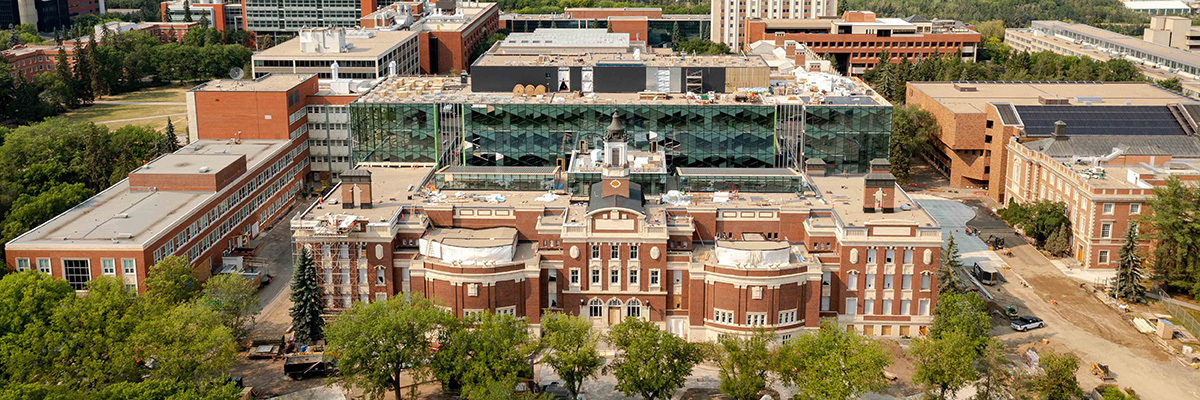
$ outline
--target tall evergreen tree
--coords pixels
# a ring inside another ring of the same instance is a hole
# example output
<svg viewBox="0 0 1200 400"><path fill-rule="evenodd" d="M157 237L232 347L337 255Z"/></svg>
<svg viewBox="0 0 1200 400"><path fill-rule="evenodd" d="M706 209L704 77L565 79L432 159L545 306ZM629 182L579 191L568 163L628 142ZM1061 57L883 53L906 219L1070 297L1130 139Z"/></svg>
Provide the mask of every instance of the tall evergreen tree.
<svg viewBox="0 0 1200 400"><path fill-rule="evenodd" d="M963 289L956 273L962 268L962 263L958 253L957 246L952 235L951 235L941 255L940 265L937 275L939 296L946 293L953 292L959 292Z"/></svg>
<svg viewBox="0 0 1200 400"><path fill-rule="evenodd" d="M290 311L295 331L295 340L302 344L311 344L323 338L324 322L321 317L322 309L321 297L317 283L318 278L312 257L307 248L302 248L301 252L295 266L295 274L291 283L291 292L290 297L293 305Z"/></svg>
<svg viewBox="0 0 1200 400"><path fill-rule="evenodd" d="M193 19L191 11L190 2L189 0L184 0L183 4L184 16L184 22L193 22Z"/></svg>
<svg viewBox="0 0 1200 400"><path fill-rule="evenodd" d="M74 73L74 93L76 98L83 103L90 103L94 98L91 85L91 69L88 52L91 46L82 46L82 40L76 39L74 47L75 58Z"/></svg>
<svg viewBox="0 0 1200 400"><path fill-rule="evenodd" d="M59 45L58 52L56 59L56 72L63 83L70 92L68 97L66 106L73 107L77 105L75 90L74 76L65 45Z"/></svg>
<svg viewBox="0 0 1200 400"><path fill-rule="evenodd" d="M198 26L201 28L206 29L210 27L210 22L207 13L202 13L198 23Z"/></svg>
<svg viewBox="0 0 1200 400"><path fill-rule="evenodd" d="M169 7L163 10L162 17L163 22L172 22L172 14L170 11Z"/></svg>
<svg viewBox="0 0 1200 400"><path fill-rule="evenodd" d="M1071 234L1066 224L1061 224L1057 230L1047 238L1044 248L1047 251L1058 256L1065 256L1070 250Z"/></svg>
<svg viewBox="0 0 1200 400"><path fill-rule="evenodd" d="M97 41L94 30L89 36L88 64L90 67L87 79L91 82L92 92L94 97L100 97L109 94L109 89L107 83L103 77L100 60L98 59L99 53L96 48ZM111 36L111 34L104 34L105 41ZM105 31L107 31L107 25L105 25Z"/></svg>
<svg viewBox="0 0 1200 400"><path fill-rule="evenodd" d="M678 50L682 41L680 31L680 27L678 22L674 22L672 30L671 43L673 49Z"/></svg>
<svg viewBox="0 0 1200 400"><path fill-rule="evenodd" d="M168 117L166 125L159 150L163 154L168 154L177 151L180 147L178 143L178 140L173 123L170 117Z"/></svg>
<svg viewBox="0 0 1200 400"><path fill-rule="evenodd" d="M12 48L21 45L21 40L18 31L14 29L10 29L9 32L10 33L9 37L8 48Z"/></svg>
<svg viewBox="0 0 1200 400"><path fill-rule="evenodd" d="M1137 253L1138 233L1136 224L1131 223L1126 233L1126 239L1119 251L1120 259L1117 268L1116 275L1112 289L1112 295L1118 299L1130 303L1137 303L1143 301L1145 296L1145 289L1140 283L1142 278L1141 271L1143 264L1143 260Z"/></svg>

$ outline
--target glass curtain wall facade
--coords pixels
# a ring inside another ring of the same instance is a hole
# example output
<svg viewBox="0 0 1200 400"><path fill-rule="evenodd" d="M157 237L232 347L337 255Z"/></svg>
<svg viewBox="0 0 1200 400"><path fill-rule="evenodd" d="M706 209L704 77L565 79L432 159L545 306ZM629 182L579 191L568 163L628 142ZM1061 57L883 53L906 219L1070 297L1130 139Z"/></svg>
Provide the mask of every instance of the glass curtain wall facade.
<svg viewBox="0 0 1200 400"><path fill-rule="evenodd" d="M748 192L778 192L782 193L799 192L801 188L800 176L787 176L783 175L773 176L765 175L761 176L743 175L721 175L694 176L679 176L679 185L682 190L701 192L726 191L735 189Z"/></svg>
<svg viewBox="0 0 1200 400"><path fill-rule="evenodd" d="M590 148L601 148L603 132L610 122L614 110L623 118L634 148L648 148L651 134L665 146L670 165L688 167L738 167L757 168L774 166L776 149L774 131L775 110L773 106L750 105L604 105L507 104L484 107L472 107L467 115L465 131L474 152L468 163L474 165L515 165L550 166L581 141L587 142Z"/></svg>
<svg viewBox="0 0 1200 400"><path fill-rule="evenodd" d="M722 105L502 104L412 103L352 103L351 110L352 147L350 156L354 162L412 162L486 166L554 166L567 163L568 153L583 141L592 149L602 148L602 137L614 111L623 117L632 148L649 149L652 135L665 149L670 167L768 168L773 167L800 168L797 153L787 149L803 147L805 159L817 158L825 162L833 173L866 173L871 159L888 156L892 109L888 106L810 106L738 104Z"/></svg>
<svg viewBox="0 0 1200 400"><path fill-rule="evenodd" d="M876 158L888 158L892 112L892 108L888 106L823 106L805 106L804 157L808 159L815 158L825 161L830 167L832 173L865 173L869 171L869 162Z"/></svg>
<svg viewBox="0 0 1200 400"><path fill-rule="evenodd" d="M398 104L384 103L374 104L352 103L350 108L352 140L351 157L354 163L368 162L427 163L437 162L439 153L438 132L438 105L433 103L417 104Z"/></svg>
<svg viewBox="0 0 1200 400"><path fill-rule="evenodd" d="M518 190L545 191L554 189L554 183L555 177L553 173L535 174L530 174L515 172L460 172L450 169L437 172L434 178L434 183L438 189L445 190Z"/></svg>

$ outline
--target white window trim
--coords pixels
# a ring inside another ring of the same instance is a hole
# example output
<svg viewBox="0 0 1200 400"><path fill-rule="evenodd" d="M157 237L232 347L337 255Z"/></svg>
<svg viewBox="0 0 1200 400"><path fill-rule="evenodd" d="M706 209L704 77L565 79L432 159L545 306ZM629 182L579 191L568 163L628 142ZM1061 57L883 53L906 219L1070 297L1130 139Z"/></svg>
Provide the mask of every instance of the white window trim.
<svg viewBox="0 0 1200 400"><path fill-rule="evenodd" d="M578 268L570 268L569 271L569 285L573 287L577 287L581 286L582 279L581 274L581 270Z"/></svg>
<svg viewBox="0 0 1200 400"><path fill-rule="evenodd" d="M112 258L101 258L101 270L102 275L107 276L116 276L117 270L116 259ZM106 261L111 267L110 271L105 269L110 267L106 266L106 265Z"/></svg>
<svg viewBox="0 0 1200 400"><path fill-rule="evenodd" d="M661 273L659 269L650 269L649 272L649 287L659 287L661 283Z"/></svg>
<svg viewBox="0 0 1200 400"><path fill-rule="evenodd" d="M29 258L16 258L15 260L16 266L18 271L24 271L32 269L33 267ZM22 261L25 264L22 268Z"/></svg>

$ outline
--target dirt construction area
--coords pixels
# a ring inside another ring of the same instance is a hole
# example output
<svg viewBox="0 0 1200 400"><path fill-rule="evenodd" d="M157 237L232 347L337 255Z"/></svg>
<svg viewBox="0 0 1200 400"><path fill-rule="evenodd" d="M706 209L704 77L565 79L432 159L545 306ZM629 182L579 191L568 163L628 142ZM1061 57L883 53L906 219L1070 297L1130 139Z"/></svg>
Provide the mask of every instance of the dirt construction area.
<svg viewBox="0 0 1200 400"><path fill-rule="evenodd" d="M1151 337L1138 331L1122 316L1121 312L1105 304L1093 295L1087 281L1067 276L1038 250L1025 242L979 202L969 202L971 206L955 200L945 200L939 206L965 217L956 223L970 219L966 226L979 230L978 237L956 233L955 241L979 241L992 235L1004 237L1011 256L1005 251L992 252L1003 265L998 267L1005 281L985 288L994 296L998 307L1015 307L1021 315L1034 315L1044 320L1047 327L1027 332L1014 332L1003 318L994 318L993 334L1012 348L1023 350L1031 346L1039 351L1049 349L1058 352L1070 351L1080 357L1080 368L1076 374L1085 391L1104 382L1089 372L1092 363L1108 364L1116 378L1115 385L1134 389L1144 399L1200 399L1200 373L1180 362Z"/></svg>

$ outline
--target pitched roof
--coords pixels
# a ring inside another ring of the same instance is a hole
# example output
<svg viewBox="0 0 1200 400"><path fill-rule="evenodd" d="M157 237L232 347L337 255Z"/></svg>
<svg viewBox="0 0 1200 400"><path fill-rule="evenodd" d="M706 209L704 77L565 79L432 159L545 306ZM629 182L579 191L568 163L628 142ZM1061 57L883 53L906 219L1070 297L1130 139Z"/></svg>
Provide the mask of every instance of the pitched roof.
<svg viewBox="0 0 1200 400"><path fill-rule="evenodd" d="M1170 155L1174 157L1192 158L1200 157L1200 138L1181 135L1090 135L1085 137L1068 137L1060 139L1051 138L1022 143L1026 147L1052 157L1085 157L1102 156L1112 153L1114 149L1120 149L1123 155Z"/></svg>

